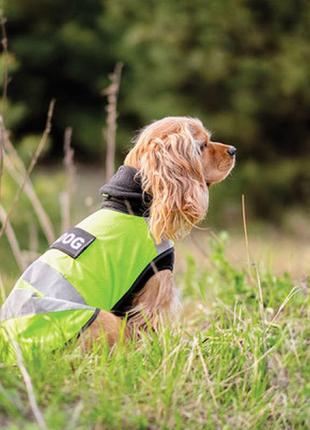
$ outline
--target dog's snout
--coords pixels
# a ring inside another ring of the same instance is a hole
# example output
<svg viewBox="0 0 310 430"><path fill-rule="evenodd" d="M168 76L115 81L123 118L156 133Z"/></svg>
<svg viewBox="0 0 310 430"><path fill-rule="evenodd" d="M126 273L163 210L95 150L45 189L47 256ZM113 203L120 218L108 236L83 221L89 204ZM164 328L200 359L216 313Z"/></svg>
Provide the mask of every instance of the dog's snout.
<svg viewBox="0 0 310 430"><path fill-rule="evenodd" d="M234 156L236 154L237 150L234 146L230 146L228 150L227 149L227 153L231 156Z"/></svg>

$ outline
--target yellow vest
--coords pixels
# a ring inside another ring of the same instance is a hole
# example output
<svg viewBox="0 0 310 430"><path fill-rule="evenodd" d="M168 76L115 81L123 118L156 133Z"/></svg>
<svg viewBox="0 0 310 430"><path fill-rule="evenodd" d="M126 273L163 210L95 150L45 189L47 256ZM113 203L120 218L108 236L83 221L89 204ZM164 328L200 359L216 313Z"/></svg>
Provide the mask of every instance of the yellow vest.
<svg viewBox="0 0 310 430"><path fill-rule="evenodd" d="M109 209L101 209L91 215L65 233L41 256L25 271L15 285L0 311L0 327L6 339L14 337L21 346L38 344L43 345L45 349L55 349L64 345L92 323L101 309L113 312L118 315L124 315L131 307L134 294L141 289L154 273L154 263L158 270L173 269L173 243L167 240L156 246L150 234L146 219L142 217L123 213Z"/></svg>

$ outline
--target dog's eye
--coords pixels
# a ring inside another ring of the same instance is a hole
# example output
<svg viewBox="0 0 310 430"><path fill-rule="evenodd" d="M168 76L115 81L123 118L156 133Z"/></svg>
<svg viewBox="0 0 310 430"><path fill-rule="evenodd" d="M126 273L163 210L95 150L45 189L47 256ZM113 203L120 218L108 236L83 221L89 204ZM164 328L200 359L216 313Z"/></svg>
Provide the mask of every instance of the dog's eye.
<svg viewBox="0 0 310 430"><path fill-rule="evenodd" d="M205 141L201 143L200 144L200 150L203 151L206 147L207 149L207 145L208 146L206 142Z"/></svg>

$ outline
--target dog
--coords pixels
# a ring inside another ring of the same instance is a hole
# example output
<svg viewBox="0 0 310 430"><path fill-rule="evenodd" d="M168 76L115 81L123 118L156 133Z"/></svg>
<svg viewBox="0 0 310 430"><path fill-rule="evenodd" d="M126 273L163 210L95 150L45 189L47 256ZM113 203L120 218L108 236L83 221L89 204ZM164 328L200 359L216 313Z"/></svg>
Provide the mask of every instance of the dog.
<svg viewBox="0 0 310 430"><path fill-rule="evenodd" d="M49 249L24 272L4 304L1 313L1 325L10 338L14 336L23 345L35 341L50 349L58 348L78 336L83 347L87 349L104 333L111 347L120 339L120 333L127 338L138 336L147 326L157 331L160 320L174 312L178 303L178 295L173 280L174 249L173 241L183 237L206 216L209 202L209 186L224 180L235 166L236 147L212 141L210 133L197 118L171 116L154 122L144 128L135 138L133 147L124 160L124 164L101 190L104 197L102 208L65 233L51 245Z"/></svg>

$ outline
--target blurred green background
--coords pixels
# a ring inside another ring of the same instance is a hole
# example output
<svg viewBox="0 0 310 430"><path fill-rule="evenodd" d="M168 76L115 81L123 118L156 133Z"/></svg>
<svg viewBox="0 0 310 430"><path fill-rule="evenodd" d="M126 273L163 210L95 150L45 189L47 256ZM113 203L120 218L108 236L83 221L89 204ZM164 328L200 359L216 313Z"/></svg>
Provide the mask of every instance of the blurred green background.
<svg viewBox="0 0 310 430"><path fill-rule="evenodd" d="M6 18L5 28L8 40L8 51L2 50L0 67L2 78L8 68L7 98L1 101L1 110L12 141L27 164L44 128L49 101L57 99L48 149L41 160L34 176L36 189L54 224L61 231L58 194L65 184L61 163L65 127L73 127L73 145L78 168L75 203L73 220L99 205L97 190L104 179L105 142L103 136L106 114L106 100L102 93L117 62L124 63L118 106L117 163L120 164L136 131L153 120L169 115L183 115L198 116L213 133L215 140L236 146L238 150L237 166L229 179L212 190L209 224L219 228L242 227L241 209L241 195L245 193L249 218L256 225L267 222L304 239L310 237L307 219L310 206L310 144L309 121L310 93L309 42L310 3L305 0L131 0L9 0L2 2L2 16ZM25 199L19 204L24 212L15 213L12 219L23 248L29 244L28 223L34 221ZM3 204L8 206L14 194L14 182L4 176ZM5 79L1 78L2 91Z"/></svg>

